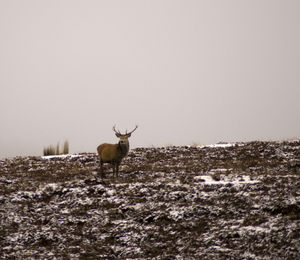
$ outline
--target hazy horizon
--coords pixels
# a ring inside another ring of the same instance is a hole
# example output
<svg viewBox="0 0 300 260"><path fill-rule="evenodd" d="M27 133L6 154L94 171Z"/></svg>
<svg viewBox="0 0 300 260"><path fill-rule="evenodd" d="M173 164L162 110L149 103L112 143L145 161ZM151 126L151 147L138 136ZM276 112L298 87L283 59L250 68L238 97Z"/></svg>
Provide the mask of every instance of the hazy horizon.
<svg viewBox="0 0 300 260"><path fill-rule="evenodd" d="M19 0L6 1L0 0L0 117L0 158L21 155L42 155L44 147L68 140L71 153L84 152L96 152L96 147L103 142L118 142L112 130L114 124L121 132L139 126L130 139L130 147L203 144L238 141L295 139L300 137L300 2L296 0L281 1L277 0L229 1L155 0L150 1L130 0L126 1L66 0L40 1L36 0L23 1Z"/></svg>

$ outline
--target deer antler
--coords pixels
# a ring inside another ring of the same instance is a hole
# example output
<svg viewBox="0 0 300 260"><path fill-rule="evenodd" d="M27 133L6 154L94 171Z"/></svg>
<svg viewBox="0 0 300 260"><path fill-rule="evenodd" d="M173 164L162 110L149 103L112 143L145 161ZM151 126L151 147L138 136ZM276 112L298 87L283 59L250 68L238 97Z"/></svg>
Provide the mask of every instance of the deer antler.
<svg viewBox="0 0 300 260"><path fill-rule="evenodd" d="M116 130L115 127L117 125L114 125L112 129L116 134L121 135L120 131Z"/></svg>
<svg viewBox="0 0 300 260"><path fill-rule="evenodd" d="M122 136L123 135L124 137L124 135L128 136L129 134L129 136L138 128L137 124L136 126L131 132L127 133L127 129L125 134L121 134L121 132L120 131L115 129L115 124L112 129L113 129L113 130L117 135Z"/></svg>
<svg viewBox="0 0 300 260"><path fill-rule="evenodd" d="M138 128L137 124L136 126L131 132L127 133L127 130L126 133L127 134L131 134Z"/></svg>

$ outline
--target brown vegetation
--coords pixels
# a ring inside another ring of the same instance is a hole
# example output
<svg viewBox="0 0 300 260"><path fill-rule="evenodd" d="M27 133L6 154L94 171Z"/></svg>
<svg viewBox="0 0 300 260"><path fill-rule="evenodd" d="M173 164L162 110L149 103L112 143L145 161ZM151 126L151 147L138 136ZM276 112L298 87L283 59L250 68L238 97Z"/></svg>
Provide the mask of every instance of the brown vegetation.
<svg viewBox="0 0 300 260"><path fill-rule="evenodd" d="M47 147L44 147L43 154L45 156L55 155L68 154L69 152L69 145L68 141L65 141L61 152L60 150L60 146L58 142L56 146L56 147L51 145Z"/></svg>
<svg viewBox="0 0 300 260"><path fill-rule="evenodd" d="M0 160L0 259L33 259L37 258L50 259L176 259L300 259L300 203L299 199L300 171L300 141L279 143L273 142L255 142L239 144L224 148L190 147L147 148L134 148L122 162L119 178L112 178L112 170L107 170L107 176L103 180L97 177L97 155L93 153L46 159L39 157L18 157L11 159Z"/></svg>

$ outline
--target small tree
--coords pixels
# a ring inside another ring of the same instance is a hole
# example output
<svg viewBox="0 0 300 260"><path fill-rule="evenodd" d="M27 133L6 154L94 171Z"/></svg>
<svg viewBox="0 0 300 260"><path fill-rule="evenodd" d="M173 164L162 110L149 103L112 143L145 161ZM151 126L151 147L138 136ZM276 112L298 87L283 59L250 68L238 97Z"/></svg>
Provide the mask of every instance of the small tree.
<svg viewBox="0 0 300 260"><path fill-rule="evenodd" d="M56 151L54 146L47 146L49 147L45 147L44 150L44 156L53 155L57 154L56 153Z"/></svg>
<svg viewBox="0 0 300 260"><path fill-rule="evenodd" d="M60 152L60 146L58 142L56 146L56 147L51 145L47 147L44 147L43 152L44 156L55 155L64 154L68 154L69 152L69 145L68 141L65 141L63 147L62 152Z"/></svg>
<svg viewBox="0 0 300 260"><path fill-rule="evenodd" d="M63 149L63 154L68 154L69 152L69 144L67 140L64 142Z"/></svg>
<svg viewBox="0 0 300 260"><path fill-rule="evenodd" d="M60 154L60 150L59 143L57 143L56 150L56 155L59 155Z"/></svg>

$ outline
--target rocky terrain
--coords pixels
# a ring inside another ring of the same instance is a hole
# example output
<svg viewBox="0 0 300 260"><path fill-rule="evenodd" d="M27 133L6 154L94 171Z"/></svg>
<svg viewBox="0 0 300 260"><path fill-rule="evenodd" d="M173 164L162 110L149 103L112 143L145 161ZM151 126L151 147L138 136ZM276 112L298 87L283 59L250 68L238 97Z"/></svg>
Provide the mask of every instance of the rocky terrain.
<svg viewBox="0 0 300 260"><path fill-rule="evenodd" d="M0 259L184 259L300 259L300 140L287 142L254 142L195 147L138 148L131 151L120 167L119 177L113 179L111 167L106 166L106 179L97 176L97 154L84 154L56 157L22 157L0 160Z"/></svg>

